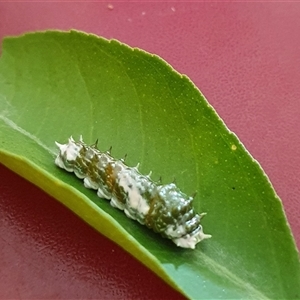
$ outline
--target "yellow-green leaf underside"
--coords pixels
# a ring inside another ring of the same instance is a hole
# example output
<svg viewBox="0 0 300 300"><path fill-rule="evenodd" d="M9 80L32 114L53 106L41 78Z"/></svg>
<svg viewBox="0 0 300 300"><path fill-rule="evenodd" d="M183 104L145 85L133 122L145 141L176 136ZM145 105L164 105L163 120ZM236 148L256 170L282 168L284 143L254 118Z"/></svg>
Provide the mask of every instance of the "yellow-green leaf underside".
<svg viewBox="0 0 300 300"><path fill-rule="evenodd" d="M237 138L225 125L199 91L188 78L179 74L160 58L138 49L133 49L121 43L74 31L68 32L51 31L4 39L0 66L0 162L42 188L72 210L92 226L122 246L174 287L188 297L196 299L213 299L244 298L251 299L300 298L300 278L299 257L279 199L258 163L251 157ZM86 143L92 143L99 138L99 149L106 150L113 146L113 156L120 158L127 154L126 164L133 166L139 162L142 173L153 171L152 178L157 181L161 175L165 184L175 179L180 189L187 194L197 193L194 205L197 211L209 213L202 222L205 232L213 235L212 239L201 242L195 250L182 249L143 226L125 216L123 212L111 207L108 202L97 197L95 192L84 188L81 181L53 165L57 150L53 141L64 143L71 134L76 140L82 134Z"/></svg>

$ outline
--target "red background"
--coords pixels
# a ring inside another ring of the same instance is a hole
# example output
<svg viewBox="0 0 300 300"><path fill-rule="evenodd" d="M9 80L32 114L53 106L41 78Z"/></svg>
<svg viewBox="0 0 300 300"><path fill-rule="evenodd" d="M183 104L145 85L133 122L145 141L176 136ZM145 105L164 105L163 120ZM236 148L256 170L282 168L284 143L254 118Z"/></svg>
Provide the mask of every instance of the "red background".
<svg viewBox="0 0 300 300"><path fill-rule="evenodd" d="M300 3L278 3L274 2L254 3L207 2L199 3L162 2L158 3L90 2L0 2L0 38L9 35L18 35L28 31L51 29L78 29L108 38L114 38L128 44L159 55L167 61L178 71L188 75L201 90L231 130L236 133L249 151L261 164L281 198L297 244L300 248L300 206L299 201L300 179L300 137L299 133L300 93ZM97 233L55 200L0 165L1 186L0 192L0 298L27 298L60 299L73 298L115 299L120 298L173 299L182 297L120 248Z"/></svg>

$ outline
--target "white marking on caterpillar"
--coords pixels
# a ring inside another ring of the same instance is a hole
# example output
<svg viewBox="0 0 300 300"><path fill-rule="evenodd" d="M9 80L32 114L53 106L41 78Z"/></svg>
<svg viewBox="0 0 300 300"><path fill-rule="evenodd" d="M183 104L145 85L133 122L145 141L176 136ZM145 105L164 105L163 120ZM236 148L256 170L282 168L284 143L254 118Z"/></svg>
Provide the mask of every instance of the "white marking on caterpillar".
<svg viewBox="0 0 300 300"><path fill-rule="evenodd" d="M159 233L164 237L170 239L179 247L194 249L197 243L204 239L210 238L212 235L204 234L199 220L206 214L196 214L192 205L193 197L189 197L180 191L178 187L173 183L165 185L154 183L150 178L150 174L147 176L140 174L137 167L128 167L123 160L114 159L109 152L102 152L97 149L97 144L89 146L84 143L81 136L79 142L75 142L71 136L67 144L60 144L56 142L59 152L55 160L55 164L69 172L74 172L77 177L84 180L84 186L88 188L97 190L97 195L102 198L109 199L112 206L124 211L127 216L150 228Z"/></svg>

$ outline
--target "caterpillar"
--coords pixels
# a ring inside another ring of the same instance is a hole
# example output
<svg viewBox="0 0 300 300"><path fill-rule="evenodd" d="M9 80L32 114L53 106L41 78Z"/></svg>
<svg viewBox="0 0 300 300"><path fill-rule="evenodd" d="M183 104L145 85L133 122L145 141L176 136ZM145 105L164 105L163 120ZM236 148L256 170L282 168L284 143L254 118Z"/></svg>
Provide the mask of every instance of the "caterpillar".
<svg viewBox="0 0 300 300"><path fill-rule="evenodd" d="M91 146L84 143L81 136L77 143L71 136L66 144L61 144L55 142L60 151L55 160L55 164L61 168L69 172L74 172L76 176L84 181L84 187L97 190L97 195L101 198L109 199L112 206L124 211L127 216L150 228L155 232L159 233L164 237L170 239L179 247L195 249L196 244L204 239L210 238L212 236L204 233L200 221L205 214L197 214L192 205L193 197L189 197L178 189L175 183L166 184L156 183L151 180L150 175L146 176L141 174L138 170L138 167L130 167L126 165L123 159L116 159L111 156L110 151L104 152L99 151L97 147L97 142Z"/></svg>

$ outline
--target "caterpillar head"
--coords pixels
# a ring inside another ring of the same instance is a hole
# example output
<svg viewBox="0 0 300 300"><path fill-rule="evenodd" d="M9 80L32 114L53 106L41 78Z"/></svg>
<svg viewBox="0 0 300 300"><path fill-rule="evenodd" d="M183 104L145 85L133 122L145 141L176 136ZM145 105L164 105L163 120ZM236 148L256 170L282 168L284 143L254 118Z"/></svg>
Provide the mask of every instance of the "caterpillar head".
<svg viewBox="0 0 300 300"><path fill-rule="evenodd" d="M180 191L174 183L158 186L156 195L154 197L154 201L152 201L149 214L150 218L146 218L149 224L145 223L150 227L154 229L154 231L159 232L164 236L173 240L177 246L188 248L195 248L195 245L202 240L211 237L210 235L204 233L200 221L201 217L205 214L198 215L194 210L193 205L193 197L189 197Z"/></svg>

